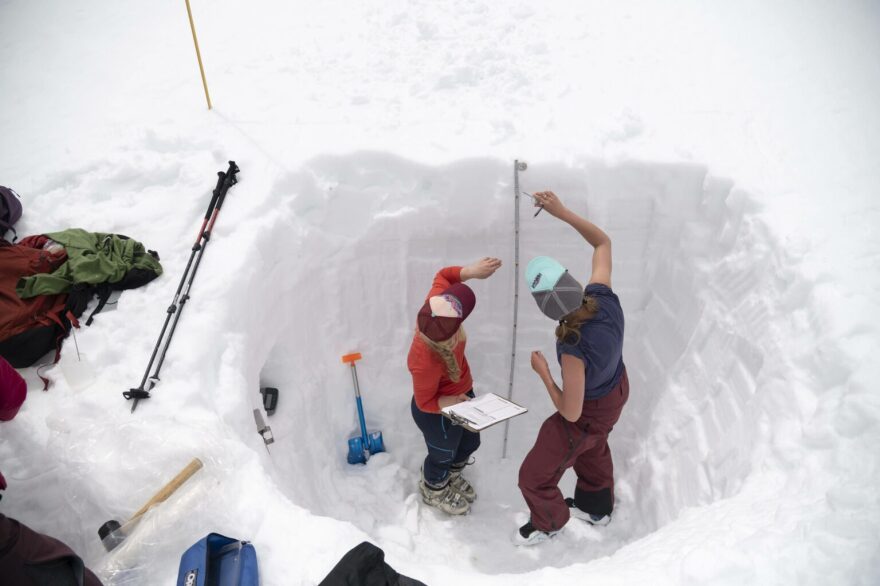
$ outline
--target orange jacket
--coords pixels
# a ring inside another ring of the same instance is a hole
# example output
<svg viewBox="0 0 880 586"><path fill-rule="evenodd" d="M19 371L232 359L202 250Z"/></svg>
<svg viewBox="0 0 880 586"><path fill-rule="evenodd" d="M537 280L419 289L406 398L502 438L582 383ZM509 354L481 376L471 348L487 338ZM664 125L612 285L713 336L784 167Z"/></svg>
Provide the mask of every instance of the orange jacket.
<svg viewBox="0 0 880 586"><path fill-rule="evenodd" d="M435 413L441 411L437 400L442 396L454 396L471 390L473 386L470 370L465 354L466 341L459 342L452 351L461 369L461 375L458 382L454 382L449 378L444 361L424 342L416 330L408 356L407 364L413 379L413 390L416 404L421 411ZM450 266L442 269L436 274L430 291L426 299L439 294L453 284L461 281L460 275L462 266Z"/></svg>

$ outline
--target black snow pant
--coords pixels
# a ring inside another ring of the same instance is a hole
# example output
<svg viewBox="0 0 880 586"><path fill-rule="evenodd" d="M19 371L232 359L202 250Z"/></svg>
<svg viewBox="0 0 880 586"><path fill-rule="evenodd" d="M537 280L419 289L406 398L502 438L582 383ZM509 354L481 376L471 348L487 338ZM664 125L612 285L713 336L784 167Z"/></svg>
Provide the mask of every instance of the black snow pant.
<svg viewBox="0 0 880 586"><path fill-rule="evenodd" d="M429 452L423 464L423 475L426 482L431 486L440 487L445 485L451 468L461 468L467 463L468 459L480 446L480 434L469 431L458 425L453 425L449 419L439 414L422 412L418 407L413 397L411 405L413 419L423 434ZM467 394L473 398L474 394L471 389Z"/></svg>

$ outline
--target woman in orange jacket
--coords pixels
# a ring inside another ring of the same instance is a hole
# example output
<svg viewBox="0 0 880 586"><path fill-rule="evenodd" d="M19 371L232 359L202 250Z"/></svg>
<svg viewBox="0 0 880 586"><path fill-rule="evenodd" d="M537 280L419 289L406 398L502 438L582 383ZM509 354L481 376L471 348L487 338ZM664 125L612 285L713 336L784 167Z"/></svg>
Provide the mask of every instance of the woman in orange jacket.
<svg viewBox="0 0 880 586"><path fill-rule="evenodd" d="M465 514L476 497L475 490L462 475L462 471L480 444L480 436L452 423L439 413L441 409L473 398L473 382L465 354L466 336L461 324L473 310L476 301L474 292L463 282L473 278L484 279L492 275L501 265L500 259L487 257L467 266L452 266L441 269L436 275L426 300L418 314L418 323L408 356L407 364L413 378L412 417L424 436L428 451L423 465L419 488L424 502L449 514Z"/></svg>

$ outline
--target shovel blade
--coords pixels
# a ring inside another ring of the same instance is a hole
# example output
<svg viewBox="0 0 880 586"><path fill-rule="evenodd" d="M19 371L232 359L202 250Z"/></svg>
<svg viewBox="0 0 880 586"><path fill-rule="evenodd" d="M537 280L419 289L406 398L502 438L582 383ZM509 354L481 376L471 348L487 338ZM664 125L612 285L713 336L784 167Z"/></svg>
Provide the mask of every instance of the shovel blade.
<svg viewBox="0 0 880 586"><path fill-rule="evenodd" d="M348 453L347 460L349 464L366 464L370 454L361 436L357 436L349 439L348 442Z"/></svg>
<svg viewBox="0 0 880 586"><path fill-rule="evenodd" d="M376 431L368 433L368 448L371 455L374 454L380 453L385 451L384 443L381 431Z"/></svg>
<svg viewBox="0 0 880 586"><path fill-rule="evenodd" d="M364 464L368 461L370 456L385 451L384 442L381 431L368 432L366 438L359 435L353 437L348 440L348 455L347 459L349 464Z"/></svg>

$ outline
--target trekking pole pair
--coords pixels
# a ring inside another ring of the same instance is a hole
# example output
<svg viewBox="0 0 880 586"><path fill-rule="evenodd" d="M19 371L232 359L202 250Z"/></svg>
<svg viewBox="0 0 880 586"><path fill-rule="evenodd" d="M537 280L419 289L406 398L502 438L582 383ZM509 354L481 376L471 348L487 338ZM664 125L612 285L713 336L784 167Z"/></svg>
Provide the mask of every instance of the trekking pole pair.
<svg viewBox="0 0 880 586"><path fill-rule="evenodd" d="M229 166L226 172L218 172L218 179L191 254L172 302L168 308L166 318L139 386L122 393L127 400L134 399L130 412L134 412L140 400L150 398L150 391L159 380L159 374L172 338L184 306L189 298L189 292L206 246L210 240L211 232L228 190L237 183L236 175L240 170L234 161L229 161ZM154 373L149 374L164 339L164 343ZM170 322L171 327L166 338L165 334Z"/></svg>

